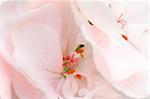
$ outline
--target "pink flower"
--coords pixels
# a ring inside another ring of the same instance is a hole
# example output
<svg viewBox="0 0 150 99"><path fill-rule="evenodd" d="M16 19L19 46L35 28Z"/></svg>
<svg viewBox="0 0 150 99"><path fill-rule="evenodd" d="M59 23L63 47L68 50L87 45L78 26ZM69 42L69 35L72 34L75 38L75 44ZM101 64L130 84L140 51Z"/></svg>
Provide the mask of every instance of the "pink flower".
<svg viewBox="0 0 150 99"><path fill-rule="evenodd" d="M93 43L99 48L99 46L95 40L99 40L99 38L89 39L89 35L92 33L98 33L100 31L94 27L94 29L90 27L86 30L87 35L82 35L83 26L76 23L80 22L75 19L73 5L68 2L28 2L24 1L24 2L15 1L11 2L3 2L0 7L1 22L0 35L0 75L0 99L16 99L16 97L23 99L94 99L109 99L116 98L120 99L123 97L121 95L114 91L110 84L99 74L95 67L99 64L103 67L104 65L107 67L105 60L101 60L101 64L96 59L102 59L99 54L100 54L95 47ZM102 68L102 72L103 76L107 78L107 80L112 81L108 77L108 71L104 68ZM103 35L102 40L109 39ZM116 73L111 76L117 77ZM95 60L93 57L93 49L94 53ZM107 59L111 54L106 56ZM90 41L88 43L85 38ZM93 45L94 49L92 48L91 44ZM93 37L96 35L90 35ZM106 54L105 50L103 54ZM113 86L115 84L111 82ZM87 24L84 25L86 28ZM93 32L97 30L98 32Z"/></svg>

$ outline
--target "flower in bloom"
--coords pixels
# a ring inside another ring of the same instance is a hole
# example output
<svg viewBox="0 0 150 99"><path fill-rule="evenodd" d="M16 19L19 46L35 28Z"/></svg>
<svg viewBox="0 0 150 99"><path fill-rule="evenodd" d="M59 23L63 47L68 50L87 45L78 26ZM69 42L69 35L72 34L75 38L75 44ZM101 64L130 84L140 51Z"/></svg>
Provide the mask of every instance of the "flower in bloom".
<svg viewBox="0 0 150 99"><path fill-rule="evenodd" d="M147 96L147 90L144 89L147 85L146 72L146 58L141 54L128 42L130 39L126 34L122 34L122 27L118 28L117 22L112 13L103 2L72 2L28 1L17 1L9 2L9 1L1 4L0 14L1 15L0 42L0 98L5 99L81 99L122 99L123 94L132 97L138 98ZM99 10L102 13L98 13Z"/></svg>
<svg viewBox="0 0 150 99"><path fill-rule="evenodd" d="M71 5L67 2L23 2L15 1L13 2L6 2L2 3L1 8L2 19L1 29L0 52L1 57L0 58L1 63L0 65L1 73L5 78L4 80L2 76L0 76L0 97L3 99L61 99L97 99L101 98L106 99L116 98L120 99L122 96L113 90L112 86L99 74L95 67L95 64L93 60L92 53L93 48L89 42L82 35L80 26L77 23L75 19ZM107 91L110 93L106 95Z"/></svg>

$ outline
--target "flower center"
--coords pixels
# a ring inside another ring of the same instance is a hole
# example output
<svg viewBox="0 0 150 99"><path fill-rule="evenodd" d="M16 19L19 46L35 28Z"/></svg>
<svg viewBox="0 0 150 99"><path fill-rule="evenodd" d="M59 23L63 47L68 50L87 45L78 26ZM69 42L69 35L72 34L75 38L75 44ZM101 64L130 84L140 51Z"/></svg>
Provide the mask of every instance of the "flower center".
<svg viewBox="0 0 150 99"><path fill-rule="evenodd" d="M79 61L83 58L84 48L83 50L84 46L83 44L80 44L72 53L63 57L63 65L64 69L62 73L63 77L66 78L68 77L66 76L71 74L76 78L80 80L81 80L82 76L76 72L75 68L78 67Z"/></svg>

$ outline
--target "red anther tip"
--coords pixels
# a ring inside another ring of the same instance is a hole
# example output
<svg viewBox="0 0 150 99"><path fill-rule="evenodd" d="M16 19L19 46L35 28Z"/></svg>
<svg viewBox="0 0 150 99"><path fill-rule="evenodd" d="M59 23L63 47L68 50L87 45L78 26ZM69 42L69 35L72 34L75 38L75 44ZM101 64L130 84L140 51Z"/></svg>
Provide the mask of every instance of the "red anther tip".
<svg viewBox="0 0 150 99"><path fill-rule="evenodd" d="M76 77L76 79L77 77L80 81L82 76L79 74L77 74Z"/></svg>

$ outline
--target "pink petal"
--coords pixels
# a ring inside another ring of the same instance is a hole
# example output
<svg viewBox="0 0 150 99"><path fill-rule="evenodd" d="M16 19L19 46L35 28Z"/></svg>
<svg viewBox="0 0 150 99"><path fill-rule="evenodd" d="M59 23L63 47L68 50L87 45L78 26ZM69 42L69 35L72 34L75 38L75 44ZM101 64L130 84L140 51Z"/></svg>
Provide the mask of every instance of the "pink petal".
<svg viewBox="0 0 150 99"><path fill-rule="evenodd" d="M94 97L95 95L95 99L101 99L99 98L106 99L124 99L122 95L116 91L114 89L110 83L105 80L102 76L97 74L94 78L94 82L95 90L96 90L94 94L95 94Z"/></svg>
<svg viewBox="0 0 150 99"><path fill-rule="evenodd" d="M98 72L95 67L95 63L93 61L93 57L91 57L92 55L92 50L89 50L93 48L89 47L90 45L89 43L88 47L86 47L84 59L80 65L79 70L80 74L85 77L86 81L84 84L85 86L87 83L87 86L83 88L88 88L90 93L94 95L91 96L96 97L93 99L100 99L98 98L109 99L113 98L118 99L122 99L121 95L115 91L114 90L111 85L111 84L108 83Z"/></svg>
<svg viewBox="0 0 150 99"><path fill-rule="evenodd" d="M115 88L116 88L127 95L133 97L146 97L148 94L148 92L145 93L145 82L147 81L147 77L142 73L146 73L148 67L147 66L147 59L140 53L129 43L122 38L120 34L116 34L122 32L119 28L117 29L116 23L112 13L111 12L102 2L83 2L78 4L81 11L81 13L76 12L74 13L80 16L76 17L80 22L83 31L81 32L83 33L85 38L91 43L94 48L93 55L94 53L94 59L96 66L99 71L108 81L112 83L113 87L115 84ZM83 14L94 23L95 26L89 26L86 21L81 14L82 13ZM130 88L130 86L126 84L123 83L126 80L124 79L128 79L127 82L132 82L135 86L134 85L132 89L128 89L126 88ZM135 77L142 82L134 82L135 76L132 75L139 74ZM125 87L119 87L117 86L122 86L121 85ZM138 89L137 86L141 86ZM141 92L140 89L144 89ZM97 12L98 9L100 13ZM129 78L131 79L129 81L128 77ZM106 13L108 14L104 14L104 12ZM122 83L118 83L118 82L122 82ZM101 11L104 10L105 8L105 11ZM98 28L94 27L97 26ZM94 9L96 8L97 10Z"/></svg>
<svg viewBox="0 0 150 99"><path fill-rule="evenodd" d="M95 32L93 32L95 28L91 29L93 30L89 30L90 32L84 29L86 34L86 36L93 45L94 47L94 55L95 63L98 69L103 75L108 80L112 82L112 83L115 82L121 81L130 77L136 73L141 72L146 72L147 68L147 61L145 57L136 50L120 36L116 37L106 35L107 38L105 39L101 39L105 33L101 31L97 32L97 35L99 32L99 40L97 39L98 37ZM143 94L137 93L133 90L131 91L133 97L142 97L148 94L146 92L143 96ZM144 82L142 83L132 82L135 84L141 86L141 88L145 88L143 83L146 81L142 80ZM128 91L121 88L119 90L123 91L124 93L129 92L129 91ZM126 93L129 95L131 95L130 93ZM142 79L146 79L145 77ZM135 77L131 78L134 79L134 78ZM136 85L135 89L137 87ZM130 86L125 86L128 87ZM139 90L141 89L136 89ZM92 35L94 36L91 36Z"/></svg>
<svg viewBox="0 0 150 99"><path fill-rule="evenodd" d="M76 96L77 93L79 89L79 85L76 79L72 76L69 77L68 76L64 83L62 88L63 92L63 94L65 97L69 97Z"/></svg>
<svg viewBox="0 0 150 99"><path fill-rule="evenodd" d="M115 1L110 2L112 6L112 10L115 14L118 18L121 14L123 15L122 18L126 20L128 24L147 24L148 22L148 10L147 12L148 8L148 4L147 6L148 1L144 0L146 1L137 1L133 2L131 1L127 1L121 2L123 1L117 1L113 2Z"/></svg>
<svg viewBox="0 0 150 99"><path fill-rule="evenodd" d="M60 74L62 70L62 55L61 48L59 42L58 33L60 30L60 18L57 10L54 5L50 4L47 5L42 7L38 9L35 9L31 11L23 13L25 15L14 17L19 19L12 21L14 22L10 23L14 25L8 25L8 27L10 27L11 32L7 31L7 33L2 36L2 46L0 47L3 54L10 63L13 64L14 68L16 69L24 75L34 87L38 88L50 99L54 99L57 97L54 88L59 80ZM4 37L5 37L6 34L6 38L9 38L9 45L12 45L12 47L6 46L4 45L8 45L8 43Z"/></svg>
<svg viewBox="0 0 150 99"><path fill-rule="evenodd" d="M14 53L15 60L17 62L17 66L15 62L11 60L8 61L12 62L17 70L21 71L27 78L31 78L30 83L34 83L32 84L37 87L37 85L35 85L35 82L39 84L38 87L40 87L40 89L46 93L48 93L47 94L49 98L49 93L53 90L50 90L51 86L50 81L51 83L51 77L55 79L59 78L60 75L58 74L61 70L61 62L62 60L61 51L59 47L59 42L54 40L58 40L57 37L56 37L57 34L46 26L34 24L28 24L30 25L25 25L20 28L21 29L14 30L11 37L15 48ZM5 56L8 56L12 54L7 52L6 54L4 50L3 49L3 54L5 54ZM55 42L56 46L58 43L58 48L54 47L58 50L53 49L53 45ZM27 69L26 66L29 66ZM34 37L36 34L36 38ZM51 36L54 35L56 35L55 36ZM10 59L12 59L14 60L13 58Z"/></svg>
<svg viewBox="0 0 150 99"><path fill-rule="evenodd" d="M9 65L3 58L0 54L0 98L3 99L11 99L11 82L9 69L7 68Z"/></svg>
<svg viewBox="0 0 150 99"><path fill-rule="evenodd" d="M80 1L76 3L79 5L77 5L81 11L80 13L83 14L86 19L90 21L99 28L106 33L110 34L111 35L115 35L119 33L120 33L124 32L119 28L118 29L117 21L111 9L106 5L104 1L94 1L90 2Z"/></svg>
<svg viewBox="0 0 150 99"><path fill-rule="evenodd" d="M29 77L35 81L35 82L40 84L40 87L44 87L44 90L47 91L45 90L51 86L51 84L47 83L51 81L50 79L55 79L59 78L61 71L62 67L61 68L62 62L62 55L57 35L51 28L44 25L36 24L28 24L23 26L20 29L18 28L12 32L12 39L15 49L14 53L14 57L18 65L16 68L21 70L23 72ZM42 85L45 84L45 87Z"/></svg>
<svg viewBox="0 0 150 99"><path fill-rule="evenodd" d="M148 47L149 49L148 45L149 47L148 43L148 39L150 35L148 35L148 32L150 32L145 30L148 29L148 26L144 25L132 24L134 25L129 25L125 27L126 32L127 30L127 36L128 34L129 41L133 46L134 47L139 51L139 53L143 54L146 58L147 57L150 56L148 52Z"/></svg>
<svg viewBox="0 0 150 99"><path fill-rule="evenodd" d="M11 74L13 75L12 80L12 86L14 90L13 90L16 94L18 97L19 98L35 99L44 99L44 97L43 93L39 92L41 91L39 90L32 85L28 81L21 73L15 71Z"/></svg>
<svg viewBox="0 0 150 99"><path fill-rule="evenodd" d="M31 0L33 1L29 0L28 0L29 8L33 9L38 8L39 8L44 5L48 3L50 1L48 0Z"/></svg>
<svg viewBox="0 0 150 99"><path fill-rule="evenodd" d="M77 39L80 34L80 29L74 18L74 15L72 14L73 12L70 6L69 2L55 2L57 7L58 7L59 10L61 15L62 15L63 20L62 21L62 26L61 31L59 35L59 39L60 38L63 51L63 55L64 53L65 55L74 50L81 42L78 42Z"/></svg>
<svg viewBox="0 0 150 99"><path fill-rule="evenodd" d="M118 89L121 89L121 91L128 95L132 97L141 98L148 97L149 93L150 95L149 88L148 73L144 72L138 72L134 74L129 77L128 78L116 83L116 84L113 85Z"/></svg>

